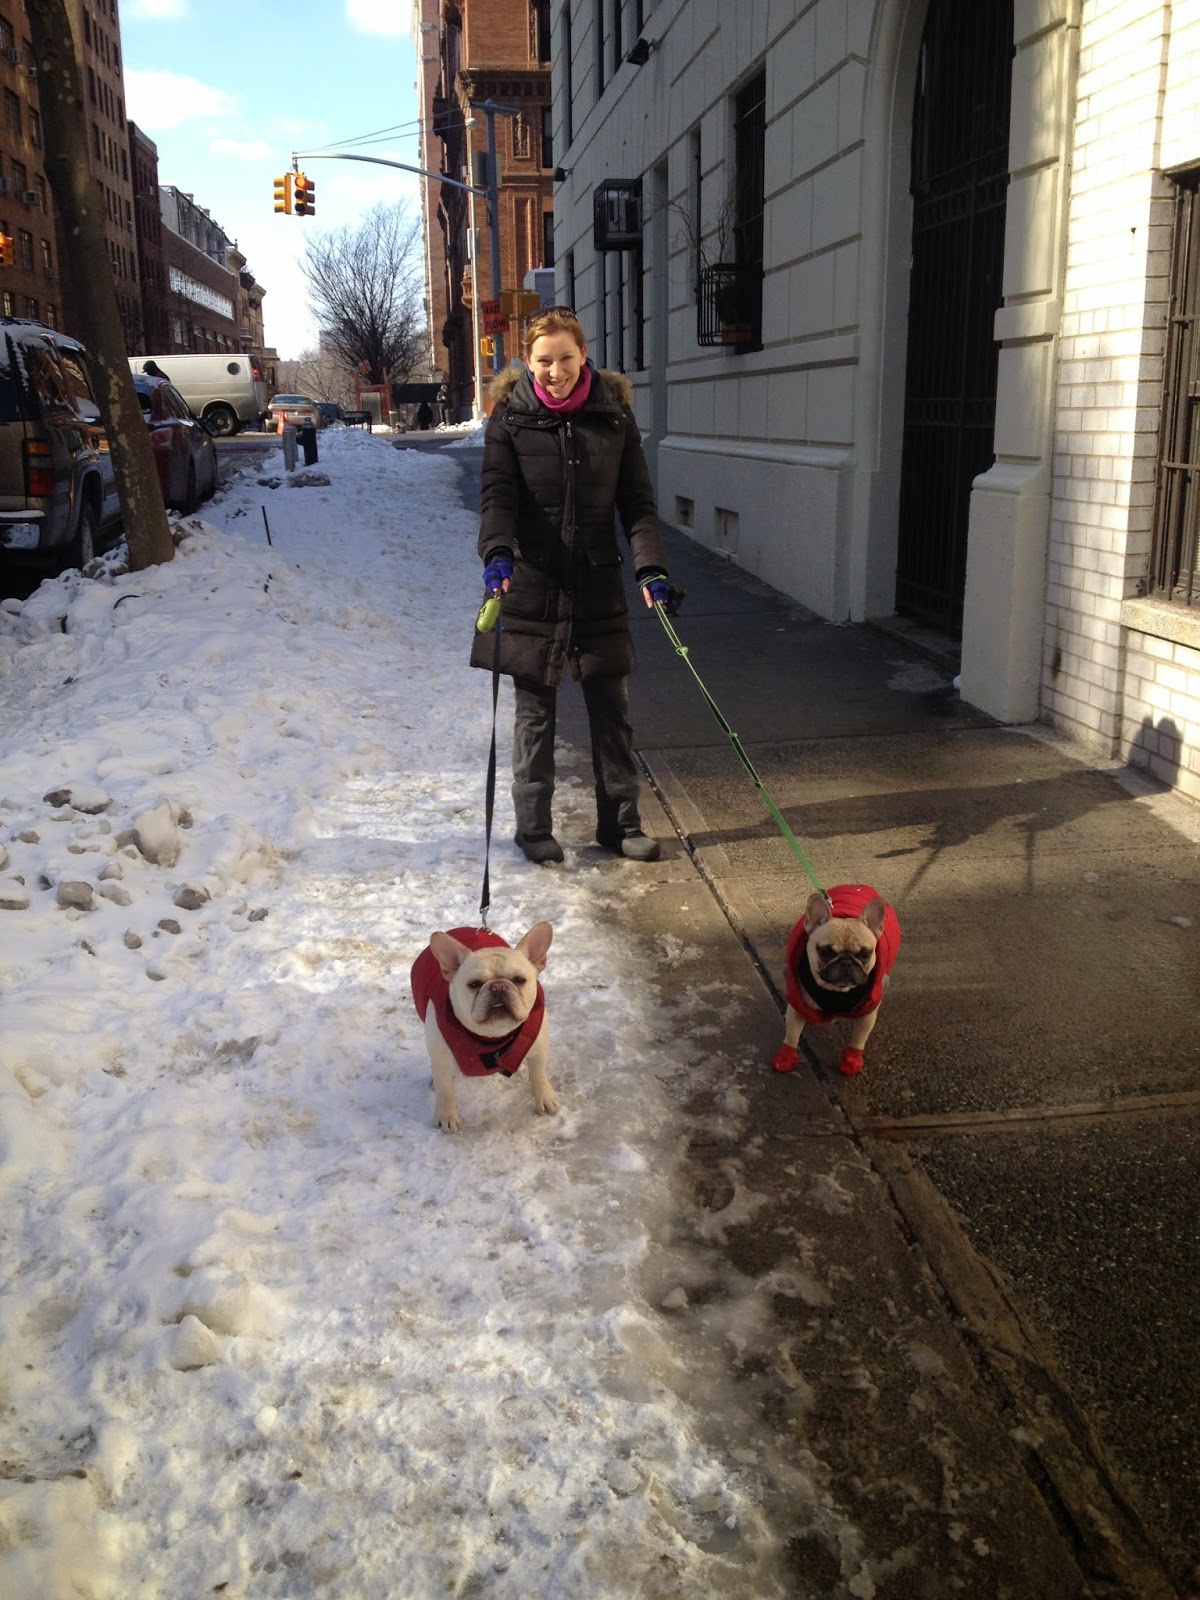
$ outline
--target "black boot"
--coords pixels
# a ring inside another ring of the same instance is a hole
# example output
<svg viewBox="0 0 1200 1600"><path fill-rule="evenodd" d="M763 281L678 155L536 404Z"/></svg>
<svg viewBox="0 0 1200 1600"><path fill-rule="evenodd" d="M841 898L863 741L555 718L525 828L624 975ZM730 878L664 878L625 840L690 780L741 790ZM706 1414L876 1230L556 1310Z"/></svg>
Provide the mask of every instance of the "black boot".
<svg viewBox="0 0 1200 1600"><path fill-rule="evenodd" d="M657 841L644 834L640 827L634 826L628 828L612 830L597 830L597 841L603 848L631 860L646 862L658 860L661 855L661 849Z"/></svg>
<svg viewBox="0 0 1200 1600"><path fill-rule="evenodd" d="M538 865L564 862L564 853L562 847L551 833L523 835L519 833L515 837L515 841L529 861Z"/></svg>

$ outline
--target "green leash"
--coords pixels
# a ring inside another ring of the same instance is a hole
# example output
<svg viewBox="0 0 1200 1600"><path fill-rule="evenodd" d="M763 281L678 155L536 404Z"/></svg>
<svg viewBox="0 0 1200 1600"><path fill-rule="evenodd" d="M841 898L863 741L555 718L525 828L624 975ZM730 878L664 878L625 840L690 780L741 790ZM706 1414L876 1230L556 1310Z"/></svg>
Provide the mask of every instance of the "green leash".
<svg viewBox="0 0 1200 1600"><path fill-rule="evenodd" d="M706 702L746 770L754 782L764 802L780 831L818 891L828 900L828 895L795 837L763 783L740 741L693 666L688 649L680 640L662 604L657 602L654 607L673 647L692 673Z"/></svg>

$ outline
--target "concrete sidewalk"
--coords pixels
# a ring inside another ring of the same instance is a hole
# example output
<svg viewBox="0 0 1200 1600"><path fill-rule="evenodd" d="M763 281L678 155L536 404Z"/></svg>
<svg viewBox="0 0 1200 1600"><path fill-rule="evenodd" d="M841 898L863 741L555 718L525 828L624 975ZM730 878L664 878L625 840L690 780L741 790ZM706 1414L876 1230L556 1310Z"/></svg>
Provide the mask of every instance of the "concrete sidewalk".
<svg viewBox="0 0 1200 1600"><path fill-rule="evenodd" d="M964 1386L983 1410L935 1424L977 1432L985 1472L1013 1453L1031 1500L1013 1484L1009 1542L1016 1596L1074 1592L1050 1561L1053 1545L1097 1595L1200 1595L1200 1290L1200 815L1132 774L1086 765L1050 740L990 725L956 699L953 668L876 629L827 625L687 539L671 537L671 576L689 592L676 626L694 664L824 883L870 881L897 907L905 942L861 1079L840 1077L836 1028L807 1032L808 1070L783 1079L768 1069L775 1031L762 1041L761 1142L738 1153L746 1185L788 1204L800 1149L809 1190L821 1132L833 1126L883 1186L874 1239L842 1238L845 1268L861 1280L877 1321L889 1273L906 1283L913 1316L939 1320L909 1272L920 1255L979 1382ZM640 663L633 690L637 744L673 827L779 1007L785 939L811 885L656 618L634 611ZM902 1339L871 1374L879 1395L859 1434L842 1434L844 1471L879 1512L881 1544L904 1507L865 1482L863 1455L896 1464L887 1393L899 1435L916 1420L898 1404L911 1386L910 1350ZM736 1269L764 1273L787 1242L752 1226L729 1233ZM932 1522L925 1557L940 1579L931 1587L879 1587L882 1594L954 1593ZM837 1460L844 1415L831 1420L820 1453ZM1033 1501L1046 1510L1045 1544L1028 1543ZM694 1163L711 1172L714 1151Z"/></svg>
<svg viewBox="0 0 1200 1600"><path fill-rule="evenodd" d="M783 944L812 887L656 617L632 605L639 666L632 683L634 733L648 773L644 825L664 841L664 860L650 868L613 863L613 918L661 952L666 1009L687 997L686 1025L736 1077L732 1092L703 1070L680 1119L687 1138L679 1207L717 1259L688 1311L719 1346L723 1282L772 1309L753 1356L729 1363L777 1451L776 1485L794 1462L861 1531L871 1600L1200 1597L1200 1167L1200 814L1131 774L1082 761L1048 738L994 726L958 702L951 663L875 628L827 625L733 565L668 531L672 579L689 591L676 627L694 663L824 883L871 881L898 909L904 945L860 1079L837 1073L838 1030L808 1030L800 1069L782 1077L769 1068L781 1032ZM772 1511L796 1597L862 1597L829 1554L837 1535L781 1490ZM560 697L563 770L591 783L581 695Z"/></svg>

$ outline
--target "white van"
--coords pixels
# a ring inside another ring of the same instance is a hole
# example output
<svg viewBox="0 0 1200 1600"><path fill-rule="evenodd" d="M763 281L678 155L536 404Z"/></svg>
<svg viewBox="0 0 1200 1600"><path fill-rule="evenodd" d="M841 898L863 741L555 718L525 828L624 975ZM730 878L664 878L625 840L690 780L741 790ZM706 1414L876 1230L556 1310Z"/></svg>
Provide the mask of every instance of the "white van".
<svg viewBox="0 0 1200 1600"><path fill-rule="evenodd" d="M128 358L131 370L136 374L145 373L147 361L180 392L194 413L208 421L218 435L233 435L244 425L257 426L267 410L270 397L263 364L257 356L231 351L224 354L187 354L141 355Z"/></svg>

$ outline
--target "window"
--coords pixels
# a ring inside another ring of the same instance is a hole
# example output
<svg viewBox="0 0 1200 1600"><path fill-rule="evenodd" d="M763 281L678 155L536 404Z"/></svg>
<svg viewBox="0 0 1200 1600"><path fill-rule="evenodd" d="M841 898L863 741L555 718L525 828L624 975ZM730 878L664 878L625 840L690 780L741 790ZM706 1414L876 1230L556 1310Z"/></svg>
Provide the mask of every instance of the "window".
<svg viewBox="0 0 1200 1600"><path fill-rule="evenodd" d="M760 69L734 96L732 201L732 261L713 263L701 268L698 301L697 341L703 346L722 345L738 350L761 349L765 192L765 69Z"/></svg>
<svg viewBox="0 0 1200 1600"><path fill-rule="evenodd" d="M612 70L614 76L621 64L623 55L622 36L622 12L623 0L611 0L612 11L611 35L612 39Z"/></svg>
<svg viewBox="0 0 1200 1600"><path fill-rule="evenodd" d="M95 75L92 67L88 64L87 71L87 75L88 93L89 99L93 104L97 104L97 96Z"/></svg>
<svg viewBox="0 0 1200 1600"><path fill-rule="evenodd" d="M554 167L552 128L552 107L547 105L542 108L541 119L541 154L540 163L543 169L549 169Z"/></svg>
<svg viewBox="0 0 1200 1600"><path fill-rule="evenodd" d="M24 163L15 160L11 163L12 177L12 186L19 198L28 188L27 170Z"/></svg>
<svg viewBox="0 0 1200 1600"><path fill-rule="evenodd" d="M14 36L11 24L7 19L0 17L0 49L11 49L14 41Z"/></svg>
<svg viewBox="0 0 1200 1600"><path fill-rule="evenodd" d="M594 0L593 39L593 65L596 100L601 97L606 82L605 71L606 58L605 54L607 9L606 0Z"/></svg>
<svg viewBox="0 0 1200 1600"><path fill-rule="evenodd" d="M47 181L43 175L39 174L35 176L35 186L38 196L38 208L44 215L47 211Z"/></svg>
<svg viewBox="0 0 1200 1600"><path fill-rule="evenodd" d="M31 144L36 148L41 148L43 142L42 138L41 119L39 111L32 107L28 107L30 138Z"/></svg>
<svg viewBox="0 0 1200 1600"><path fill-rule="evenodd" d="M1170 276L1170 312L1161 409L1156 492L1147 591L1153 597L1190 606L1200 606L1200 290L1200 174L1200 169L1175 179L1176 188Z"/></svg>
<svg viewBox="0 0 1200 1600"><path fill-rule="evenodd" d="M4 316L11 316L15 315L13 292L5 290L0 297L0 305L2 305Z"/></svg>
<svg viewBox="0 0 1200 1600"><path fill-rule="evenodd" d="M20 229L18 233L18 248L17 252L18 264L24 271L32 271L34 266L33 243L33 236L28 230Z"/></svg>
<svg viewBox="0 0 1200 1600"><path fill-rule="evenodd" d="M532 59L541 64L548 64L551 59L551 43L550 0L530 0Z"/></svg>
<svg viewBox="0 0 1200 1600"><path fill-rule="evenodd" d="M555 264L554 241L554 215L552 210L542 212L543 231L542 264L546 267L551 267Z"/></svg>
<svg viewBox="0 0 1200 1600"><path fill-rule="evenodd" d="M21 103L17 96L10 90L6 88L4 92L4 102L6 126L10 132L19 138L22 132L21 111Z"/></svg>
<svg viewBox="0 0 1200 1600"><path fill-rule="evenodd" d="M47 303L45 311L45 321L50 327L55 328L58 326L58 315L56 305L52 302Z"/></svg>

